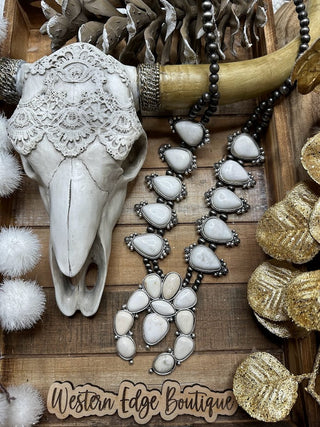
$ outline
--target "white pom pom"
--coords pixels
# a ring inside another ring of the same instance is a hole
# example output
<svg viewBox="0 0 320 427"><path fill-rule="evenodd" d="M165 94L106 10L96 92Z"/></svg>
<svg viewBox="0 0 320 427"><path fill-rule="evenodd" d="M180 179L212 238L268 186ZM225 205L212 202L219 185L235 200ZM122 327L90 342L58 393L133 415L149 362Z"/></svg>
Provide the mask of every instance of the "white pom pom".
<svg viewBox="0 0 320 427"><path fill-rule="evenodd" d="M0 20L0 43L1 45L6 38L7 34L7 20L5 18L1 17Z"/></svg>
<svg viewBox="0 0 320 427"><path fill-rule="evenodd" d="M9 403L5 394L6 393L0 393L0 426L2 427L2 426L6 427L8 424L8 423Z"/></svg>
<svg viewBox="0 0 320 427"><path fill-rule="evenodd" d="M11 151L12 149L12 145L10 141L8 136L7 125L7 119L5 115L0 113L0 150L4 150Z"/></svg>
<svg viewBox="0 0 320 427"><path fill-rule="evenodd" d="M30 229L11 227L9 228L2 228L0 234L0 273L6 276L16 277L24 274L33 269L40 259L40 244L36 235L32 233Z"/></svg>
<svg viewBox="0 0 320 427"><path fill-rule="evenodd" d="M9 413L8 420L6 426L9 427L28 427L39 422L44 410L44 405L39 392L33 387L27 383L19 386L14 386L8 387L7 391L9 392L10 396L16 398L11 401L9 407Z"/></svg>
<svg viewBox="0 0 320 427"><path fill-rule="evenodd" d="M0 151L0 197L4 197L9 195L15 191L18 187L21 181L21 169L19 164L15 157L11 154L5 151Z"/></svg>
<svg viewBox="0 0 320 427"><path fill-rule="evenodd" d="M26 281L19 279L13 280L5 280L0 288L0 319L2 328L7 331L13 331L31 328L40 318L44 310L46 298L43 289L33 281Z"/></svg>

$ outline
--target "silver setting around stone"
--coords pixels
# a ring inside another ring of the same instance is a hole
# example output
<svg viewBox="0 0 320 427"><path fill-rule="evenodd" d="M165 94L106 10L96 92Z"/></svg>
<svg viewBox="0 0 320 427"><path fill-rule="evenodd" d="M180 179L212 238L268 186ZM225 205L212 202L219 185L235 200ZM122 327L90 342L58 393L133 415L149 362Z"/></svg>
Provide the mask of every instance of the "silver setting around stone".
<svg viewBox="0 0 320 427"><path fill-rule="evenodd" d="M214 216L207 216L202 217L196 221L197 231L206 241L211 242L218 244L223 244L227 247L233 247L239 245L240 241L237 234L235 230L231 230L223 220Z"/></svg>
<svg viewBox="0 0 320 427"><path fill-rule="evenodd" d="M165 258L170 252L170 248L168 240L156 234L152 233L148 233L142 234L132 233L124 239L129 249L132 251L134 250L142 256L152 260L161 259Z"/></svg>
<svg viewBox="0 0 320 427"><path fill-rule="evenodd" d="M228 137L228 143L227 148L232 156L237 159L241 160L244 162L249 162L253 165L259 165L263 163L265 159L264 154L264 150L261 148L250 134L237 131Z"/></svg>
<svg viewBox="0 0 320 427"><path fill-rule="evenodd" d="M214 164L215 173L216 177L222 184L227 185L236 186L240 186L245 189L251 188L255 186L256 182L252 174L246 171L240 163L234 160L227 159L223 159L218 162Z"/></svg>
<svg viewBox="0 0 320 427"><path fill-rule="evenodd" d="M198 244L193 244L186 248L185 249L185 259L193 270L203 273L209 274L213 273L214 277L219 277L228 273L228 270L226 264L223 259L219 259L212 250L208 247L204 245Z"/></svg>
<svg viewBox="0 0 320 427"><path fill-rule="evenodd" d="M182 174L189 175L193 170L197 168L196 156L192 154L190 150L180 147L174 147L172 148L170 144L162 145L159 149L159 156L162 161L167 163L170 169L174 172L178 174Z"/></svg>
<svg viewBox="0 0 320 427"><path fill-rule="evenodd" d="M210 142L209 131L204 127L202 123L198 122L192 120L179 117L175 117L171 119L170 118L169 122L171 129L173 133L177 133L182 140L185 144L191 147L200 147Z"/></svg>
<svg viewBox="0 0 320 427"><path fill-rule="evenodd" d="M220 187L216 188L212 188L205 193L204 195L207 206L211 208L214 212L219 213L223 213L227 214L231 213L235 213L238 215L245 213L250 209L250 205L247 202L247 200L237 196L234 192L229 189L225 187Z"/></svg>
<svg viewBox="0 0 320 427"><path fill-rule="evenodd" d="M154 173L145 177L145 181L147 186L150 190L154 190L157 194L163 198L168 201L176 201L178 202L182 200L187 196L187 192L185 184L181 182L179 178L172 176L168 175L160 176Z"/></svg>
<svg viewBox="0 0 320 427"><path fill-rule="evenodd" d="M169 230L173 228L178 222L176 211L170 208L167 204L161 203L153 203L149 204L145 201L143 201L133 207L136 213L140 218L144 218L150 225L158 229L165 229Z"/></svg>

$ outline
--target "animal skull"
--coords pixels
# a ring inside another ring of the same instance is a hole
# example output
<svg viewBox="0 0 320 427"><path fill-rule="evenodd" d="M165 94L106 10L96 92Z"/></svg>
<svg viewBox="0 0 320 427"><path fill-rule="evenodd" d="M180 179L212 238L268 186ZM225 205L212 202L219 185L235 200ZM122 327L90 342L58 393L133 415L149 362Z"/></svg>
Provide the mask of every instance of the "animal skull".
<svg viewBox="0 0 320 427"><path fill-rule="evenodd" d="M69 317L78 309L86 316L91 316L97 311L104 288L111 245L112 230L120 215L125 198L127 183L136 177L144 161L147 143L146 136L136 113L137 96L136 71L133 67L124 66L113 58L106 55L93 46L83 43L75 43L64 48L55 53L32 64L25 64L20 71L18 82L22 88L22 95L19 103L9 122L8 130L13 146L20 154L26 174L38 183L41 196L50 217L50 262L57 303L61 311ZM98 270L96 284L91 290L86 287L86 275L91 264L95 264Z"/></svg>

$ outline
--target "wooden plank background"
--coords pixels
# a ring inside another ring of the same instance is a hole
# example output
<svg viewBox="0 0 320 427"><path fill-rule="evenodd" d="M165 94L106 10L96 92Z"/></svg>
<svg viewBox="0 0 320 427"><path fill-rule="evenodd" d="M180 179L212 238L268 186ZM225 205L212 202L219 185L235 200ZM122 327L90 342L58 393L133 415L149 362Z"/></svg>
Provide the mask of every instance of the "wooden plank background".
<svg viewBox="0 0 320 427"><path fill-rule="evenodd" d="M37 280L44 288L47 299L47 309L42 319L31 331L3 334L1 344L1 382L6 385L17 384L28 381L39 389L44 399L52 382L69 380L76 385L89 382L116 393L122 380L141 381L152 387L160 387L165 378L147 373L155 355L173 345L174 327L164 341L146 351L141 335L142 316L133 328L137 347L137 354L133 367L116 356L112 328L113 316L140 282L145 273L141 258L135 253L130 253L123 241L123 237L133 232L143 232L145 225L133 212L134 204L143 200L153 201L156 197L144 187L144 175L153 172L163 173L164 167L157 154L159 146L166 143L174 143L175 139L170 133L167 118L144 117L142 122L149 139L148 155L142 171L134 182L130 184L123 212L115 229L107 280L99 312L91 318L84 318L79 312L70 318L63 316L56 306L48 259L49 221L41 201L36 184L25 178L20 190L10 199L1 201L0 225L28 226L38 234L42 245L42 258L37 268L25 277ZM294 160L293 141L289 134L287 123L289 105L285 104L277 108L265 145L271 159L263 168L252 168L257 182L256 188L248 191L241 190L236 192L247 198L252 208L243 216L230 215L229 223L239 233L241 245L233 249L219 248L217 254L226 261L230 270L229 275L216 280L207 275L198 293L199 301L196 314L196 352L170 375L170 379L179 381L183 385L199 383L215 390L223 390L232 387L232 377L237 365L251 352L258 350L271 352L299 373L304 369L310 370L315 342L313 338L287 344L268 333L257 324L247 303L246 286L250 274L265 258L255 239L256 224L271 200L279 200L292 185L296 177L295 171L291 172L290 162ZM224 155L227 135L239 128L253 108L253 101L221 108L211 127L211 144L198 151L198 168L186 182L189 195L187 199L176 205L179 223L172 231L166 234L173 252L160 264L165 271L175 270L184 275L183 248L196 240L195 220L208 212L204 202L203 193L215 184L212 165ZM31 62L49 52L49 40L38 33L40 14L27 3L22 8L13 0L6 3L7 15L11 22L6 55L14 57L21 57ZM310 397L301 391L298 401L290 417L276 426L303 425L317 425L318 411ZM46 412L40 424L44 426L81 426L134 425L133 419L122 420L116 416L76 420L69 418L62 422ZM261 425L240 409L231 417L219 417L216 424L223 426ZM148 425L165 426L205 425L204 421L188 416L182 416L169 423L155 417ZM265 34L265 42L269 49L275 49L275 40L271 22Z"/></svg>

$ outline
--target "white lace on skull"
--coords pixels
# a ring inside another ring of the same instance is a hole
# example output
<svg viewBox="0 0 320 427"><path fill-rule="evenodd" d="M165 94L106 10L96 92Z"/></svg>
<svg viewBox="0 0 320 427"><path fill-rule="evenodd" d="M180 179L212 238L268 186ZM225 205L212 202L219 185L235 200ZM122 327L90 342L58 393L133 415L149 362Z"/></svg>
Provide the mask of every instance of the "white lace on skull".
<svg viewBox="0 0 320 427"><path fill-rule="evenodd" d="M9 136L16 151L20 153L26 174L38 182L41 195L50 218L50 258L57 303L63 314L72 315L78 308L86 316L93 315L97 311L104 288L111 245L112 230L121 212L128 182L135 178L143 163L146 152L146 135L136 114L136 69L124 66L110 56L105 55L93 46L83 43L76 43L65 47L57 52L34 63L25 65L19 82L22 86L22 97L9 122ZM88 268L94 263L98 270L97 281L93 289L88 289L85 282Z"/></svg>

